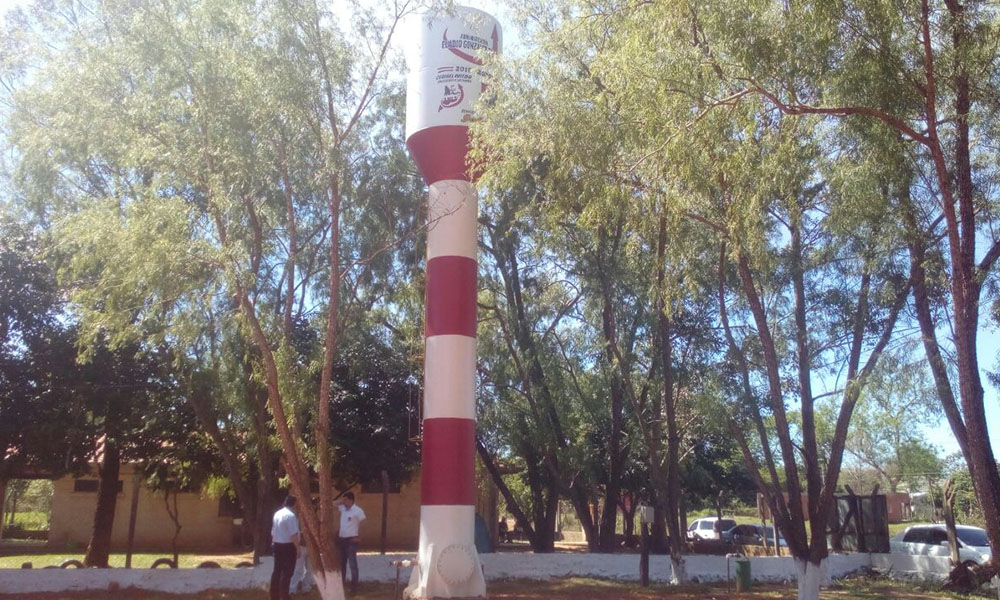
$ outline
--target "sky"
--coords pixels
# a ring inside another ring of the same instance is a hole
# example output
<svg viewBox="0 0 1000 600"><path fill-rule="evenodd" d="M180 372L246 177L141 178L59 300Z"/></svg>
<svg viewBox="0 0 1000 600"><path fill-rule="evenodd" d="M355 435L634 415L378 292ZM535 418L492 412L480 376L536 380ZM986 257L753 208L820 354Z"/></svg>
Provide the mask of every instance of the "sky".
<svg viewBox="0 0 1000 600"><path fill-rule="evenodd" d="M995 386L985 380L985 371L1000 371L998 360L1000 356L1000 333L995 326L989 323L988 310L984 307L981 322L978 343L980 365L984 375L985 400L987 419L991 429L991 441L995 451L1000 452L1000 394ZM504 30L504 48L506 54L521 54L525 50L519 40L513 24L510 12L496 1L476 0L468 0L462 3L491 13L499 19ZM926 428L928 441L938 447L944 455L958 453L958 447L954 437L946 421L942 418L938 425ZM403 52L414 44L418 22L414 17L404 23L394 46ZM14 6L23 6L29 3L25 0L0 0L0 19Z"/></svg>

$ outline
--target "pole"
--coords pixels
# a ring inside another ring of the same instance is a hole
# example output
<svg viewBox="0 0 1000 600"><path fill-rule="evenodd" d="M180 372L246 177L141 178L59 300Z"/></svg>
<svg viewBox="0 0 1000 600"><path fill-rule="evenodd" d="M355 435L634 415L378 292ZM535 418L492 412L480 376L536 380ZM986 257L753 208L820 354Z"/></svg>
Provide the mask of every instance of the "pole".
<svg viewBox="0 0 1000 600"><path fill-rule="evenodd" d="M387 508L388 490L390 482L388 472L382 469L381 473L382 495L380 545L380 554L385 556L386 550L387 528L387 518L388 512Z"/></svg>

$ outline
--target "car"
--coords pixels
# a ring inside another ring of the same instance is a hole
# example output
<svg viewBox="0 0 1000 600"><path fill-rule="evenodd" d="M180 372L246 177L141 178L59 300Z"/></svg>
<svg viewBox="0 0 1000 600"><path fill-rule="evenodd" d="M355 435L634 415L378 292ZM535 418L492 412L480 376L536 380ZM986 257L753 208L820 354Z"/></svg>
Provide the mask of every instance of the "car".
<svg viewBox="0 0 1000 600"><path fill-rule="evenodd" d="M950 549L948 543L946 529L943 524L922 524L909 527L889 540L892 553L945 557L950 557ZM961 561L971 560L979 564L989 561L992 555L987 536L985 530L975 527L956 525L956 531L959 547L959 557Z"/></svg>
<svg viewBox="0 0 1000 600"><path fill-rule="evenodd" d="M695 540L720 539L721 532L731 529L737 525L735 520L727 518L719 519L715 517L698 518L690 524L687 531L687 538Z"/></svg>
<svg viewBox="0 0 1000 600"><path fill-rule="evenodd" d="M772 528L766 527L762 524L740 524L721 533L721 538L723 541L737 545L764 545L765 535L768 546L774 546L774 532ZM787 547L785 540L779 536L779 543L781 547Z"/></svg>

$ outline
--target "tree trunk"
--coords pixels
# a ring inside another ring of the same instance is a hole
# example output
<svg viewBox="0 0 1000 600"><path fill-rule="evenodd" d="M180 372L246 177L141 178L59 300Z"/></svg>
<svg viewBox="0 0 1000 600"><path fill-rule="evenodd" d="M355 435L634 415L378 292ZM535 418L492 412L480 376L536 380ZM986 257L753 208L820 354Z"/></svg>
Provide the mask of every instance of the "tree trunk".
<svg viewBox="0 0 1000 600"><path fill-rule="evenodd" d="M256 490L257 490L253 515L253 522L249 523L253 530L253 561L255 565L259 563L259 557L270 554L270 533L272 521L272 515L276 506L272 489L268 482L262 474L258 479Z"/></svg>
<svg viewBox="0 0 1000 600"><path fill-rule="evenodd" d="M651 547L653 552L658 553L669 552L669 548L665 511L661 505L662 501L658 501L654 503L654 518L651 527ZM657 493L657 497L662 497L663 493Z"/></svg>
<svg viewBox="0 0 1000 600"><path fill-rule="evenodd" d="M636 545L635 526L635 516L637 508L634 498L630 498L628 507L620 500L619 505L623 518L623 526L624 544L626 548L632 548Z"/></svg>
<svg viewBox="0 0 1000 600"><path fill-rule="evenodd" d="M7 479L0 478L0 543L3 539L3 528L5 512Z"/></svg>
<svg viewBox="0 0 1000 600"><path fill-rule="evenodd" d="M121 457L117 441L108 435L104 442L104 454L100 472L97 502L92 532L84 559L84 564L89 567L108 568L108 563L118 490L117 488L119 477Z"/></svg>
<svg viewBox="0 0 1000 600"><path fill-rule="evenodd" d="M944 487L943 502L944 500L943 509L951 561L953 566L957 566L961 562L958 543L954 512L954 508L955 494L954 483L952 479L948 479Z"/></svg>
<svg viewBox="0 0 1000 600"><path fill-rule="evenodd" d="M613 552L616 548L615 540L618 502L620 493L624 458L622 448L624 408L624 389L619 373L613 372L611 376L610 405L610 422L611 428L608 443L608 479L605 486L605 502L599 524L599 538L596 548L603 552ZM601 282L604 289L602 312L603 327L608 347L605 352L609 367L614 364L614 354L610 343L616 335L615 330L614 305L609 282Z"/></svg>
<svg viewBox="0 0 1000 600"><path fill-rule="evenodd" d="M797 600L819 600L820 587L825 583L828 578L827 565L827 559L824 558L818 561L805 560L796 557L795 562L797 577Z"/></svg>
<svg viewBox="0 0 1000 600"><path fill-rule="evenodd" d="M164 502L167 513L174 525L174 532L171 541L172 556L175 568L179 568L179 555L177 542L182 526L179 519L179 513L177 503L177 491L167 488L164 492ZM171 506L171 494L173 494L173 506Z"/></svg>
<svg viewBox="0 0 1000 600"><path fill-rule="evenodd" d="M137 468L133 474L133 480L132 493L130 507L127 544L125 568L131 568L134 545L134 539L137 516L139 496L142 478L141 479L140 472Z"/></svg>
<svg viewBox="0 0 1000 600"><path fill-rule="evenodd" d="M250 507L252 511L246 518L253 518L255 523L253 544L254 550L254 564L258 564L260 556L269 553L270 539L271 517L281 501L278 478L279 460L270 446L271 426L267 406L267 392L254 380L252 367L247 360L245 366L247 378L248 392L247 397L251 404L254 414L253 440L256 448L258 479L256 483L256 494Z"/></svg>
<svg viewBox="0 0 1000 600"><path fill-rule="evenodd" d="M599 551L599 533L594 519L591 504L579 485L575 485L568 490L571 502L582 527L589 551L594 552Z"/></svg>
<svg viewBox="0 0 1000 600"><path fill-rule="evenodd" d="M8 513L8 526L13 526L15 522L15 519L17 511L17 505L19 501L21 494L20 489L16 489L11 495L10 502L10 509Z"/></svg>
<svg viewBox="0 0 1000 600"><path fill-rule="evenodd" d="M519 504L504 480L499 468L479 438L476 438L477 452L492 481L504 499L508 510L515 518L516 526L520 528L530 540L534 538L534 528L527 515Z"/></svg>

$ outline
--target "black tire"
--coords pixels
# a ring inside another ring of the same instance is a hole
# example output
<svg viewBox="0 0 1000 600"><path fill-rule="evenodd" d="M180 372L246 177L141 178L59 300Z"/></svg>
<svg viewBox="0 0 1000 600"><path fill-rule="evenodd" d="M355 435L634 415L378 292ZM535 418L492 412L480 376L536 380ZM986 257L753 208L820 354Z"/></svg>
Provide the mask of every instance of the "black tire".
<svg viewBox="0 0 1000 600"><path fill-rule="evenodd" d="M253 568L254 564L250 561L244 561L237 563L234 568Z"/></svg>
<svg viewBox="0 0 1000 600"><path fill-rule="evenodd" d="M59 564L59 568L65 569L70 567L77 568L84 568L84 564L80 561L75 559L69 559Z"/></svg>
<svg viewBox="0 0 1000 600"><path fill-rule="evenodd" d="M214 561L208 560L210 561L204 561L198 564L196 568L203 569L217 569L222 568L220 564Z"/></svg>
<svg viewBox="0 0 1000 600"><path fill-rule="evenodd" d="M176 569L177 567L176 563L172 559L163 557L156 560L152 563L151 568L155 569L161 566L165 566L172 569Z"/></svg>

